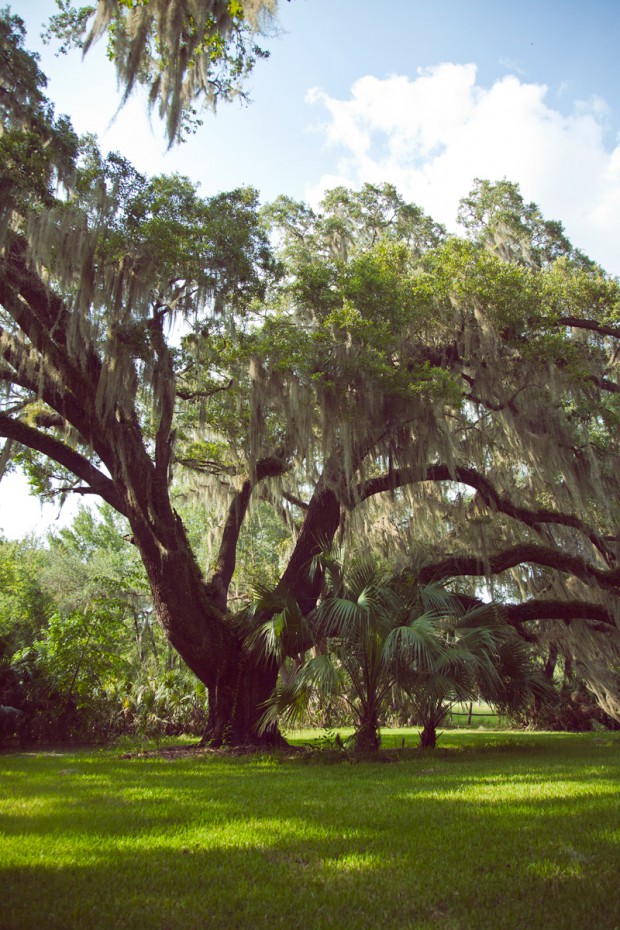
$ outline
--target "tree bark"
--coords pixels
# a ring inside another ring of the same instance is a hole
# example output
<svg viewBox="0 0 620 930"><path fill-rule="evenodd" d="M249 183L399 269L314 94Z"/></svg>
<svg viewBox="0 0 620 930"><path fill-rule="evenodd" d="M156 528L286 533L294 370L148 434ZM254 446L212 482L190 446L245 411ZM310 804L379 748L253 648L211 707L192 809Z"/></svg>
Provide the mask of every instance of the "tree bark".
<svg viewBox="0 0 620 930"><path fill-rule="evenodd" d="M261 666L242 655L236 665L232 663L225 674L221 674L217 685L209 689L209 709L207 725L201 744L215 748L227 746L263 748L274 748L287 745L275 724L263 730L260 725L263 704L271 694L278 674L277 667L274 662Z"/></svg>

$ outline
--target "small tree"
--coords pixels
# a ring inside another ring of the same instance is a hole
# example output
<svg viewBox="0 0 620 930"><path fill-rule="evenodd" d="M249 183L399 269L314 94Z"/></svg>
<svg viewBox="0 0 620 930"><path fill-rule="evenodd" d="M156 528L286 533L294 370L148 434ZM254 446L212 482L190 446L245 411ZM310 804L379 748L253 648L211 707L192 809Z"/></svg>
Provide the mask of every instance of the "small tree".
<svg viewBox="0 0 620 930"><path fill-rule="evenodd" d="M268 704L263 723L269 723L281 716L291 720L301 717L315 694L324 699L339 696L346 702L355 721L354 747L361 751L373 751L380 745L379 724L389 695L400 690L414 717L423 727L420 738L422 748L435 748L438 729L455 703L482 697L507 709L520 707L533 696L542 701L551 689L534 663L532 651L506 622L500 605L483 604L465 609L459 599L435 584L420 587L392 574L367 555L344 560L326 552L317 559L328 583L323 598L304 623L298 606L290 601L280 604L281 609L271 620L259 627L253 639L255 646L280 658L292 652L291 634L297 634L297 647L308 650L296 667L287 669ZM263 609L270 599L263 594L258 604Z"/></svg>
<svg viewBox="0 0 620 930"><path fill-rule="evenodd" d="M542 702L552 694L553 690L536 664L534 652L505 621L501 604L483 604L465 609L458 598L436 585L430 585L416 590L413 605L408 608L411 620L394 630L387 645L389 654L398 665L397 683L410 703L414 719L423 726L420 736L421 748L435 748L437 740L437 730L455 704L482 698L508 712L520 709L534 697ZM425 613L419 614L420 606Z"/></svg>
<svg viewBox="0 0 620 930"><path fill-rule="evenodd" d="M269 702L263 721L266 725L281 716L293 719L303 713L314 694L329 699L340 696L348 706L356 724L354 739L356 750L365 751L377 749L380 742L378 730L381 714L386 698L394 684L396 667L386 651L386 644L399 612L398 592L393 579L374 559L356 556L345 562L332 552L325 552L315 559L314 570L325 575L326 586L323 598L303 623L298 605L291 601L281 604L282 610L260 628L254 642L262 645L264 651L283 654L279 644L296 632L298 650L307 651L296 667L287 669ZM263 595L258 606L263 609L268 600Z"/></svg>

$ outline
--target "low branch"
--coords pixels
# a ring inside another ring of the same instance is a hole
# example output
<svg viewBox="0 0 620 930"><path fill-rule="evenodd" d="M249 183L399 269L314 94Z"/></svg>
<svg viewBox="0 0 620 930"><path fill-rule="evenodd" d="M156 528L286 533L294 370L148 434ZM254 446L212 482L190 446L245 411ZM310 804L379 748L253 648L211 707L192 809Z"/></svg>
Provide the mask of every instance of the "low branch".
<svg viewBox="0 0 620 930"><path fill-rule="evenodd" d="M423 567L419 576L420 582L424 584L452 577L465 576L485 577L500 574L511 568L524 563L540 565L578 578L588 585L594 585L610 591L617 595L620 594L620 569L602 570L580 557L564 553L544 546L533 544L519 544L489 557L487 560L474 556L452 556Z"/></svg>
<svg viewBox="0 0 620 930"><path fill-rule="evenodd" d="M310 573L310 567L314 556L331 544L340 526L341 510L339 498L333 489L339 483L342 476L341 461L336 461L336 455L325 466L323 473L314 488L303 523L287 565L279 583L279 588L291 594L295 598L305 616L316 606L322 585L321 572Z"/></svg>
<svg viewBox="0 0 620 930"><path fill-rule="evenodd" d="M533 598L524 602L514 604L497 602L497 607L504 619L519 632L522 638L529 642L537 643L537 635L523 626L527 623L546 620L558 620L567 625L574 621L586 621L591 629L608 634L617 630L614 614L600 603L576 600L554 600ZM455 598L466 611L484 606L484 602L473 596L460 593L453 593Z"/></svg>
<svg viewBox="0 0 620 930"><path fill-rule="evenodd" d="M508 621L513 625L520 625L531 621L542 620L560 620L567 624L574 620L582 620L596 624L597 631L603 631L617 630L615 618L612 612L599 603L570 600L565 601L557 600L532 599L523 603L503 605Z"/></svg>

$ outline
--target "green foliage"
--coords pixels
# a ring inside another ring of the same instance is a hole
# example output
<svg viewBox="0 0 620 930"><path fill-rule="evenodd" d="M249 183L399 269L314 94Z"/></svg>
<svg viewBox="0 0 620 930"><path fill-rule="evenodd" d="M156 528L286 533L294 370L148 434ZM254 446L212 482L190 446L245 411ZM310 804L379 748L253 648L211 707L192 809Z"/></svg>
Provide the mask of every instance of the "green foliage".
<svg viewBox="0 0 620 930"><path fill-rule="evenodd" d="M5 10L0 17L0 115L4 128L0 138L0 182L3 200L12 206L24 209L35 208L40 201L48 206L53 202L55 185L69 178L77 147L77 138L66 116L55 119L53 108L43 93L47 82L38 65L38 57L24 50L25 27L21 19ZM0 230L4 235L4 224Z"/></svg>
<svg viewBox="0 0 620 930"><path fill-rule="evenodd" d="M581 253L574 249L566 237L561 223L544 219L538 206L533 203L526 204L516 184L505 180L493 183L486 180L476 179L470 196L461 199L458 217L459 221L473 239L483 244L506 262L523 264L539 268L565 256L588 268L593 264Z"/></svg>
<svg viewBox="0 0 620 930"><path fill-rule="evenodd" d="M166 733L201 732L205 724L206 695L204 687L175 659L154 619L149 589L139 555L125 538L125 522L108 506L97 512L82 507L71 525L50 537L47 548L34 541L0 544L0 703L15 706L27 715L19 735L23 741L105 741L124 733L154 736Z"/></svg>
<svg viewBox="0 0 620 930"><path fill-rule="evenodd" d="M44 555L33 540L27 538L18 542L8 542L0 539L0 637L14 649L23 645L38 633L45 623L53 600L41 585L40 576L44 562Z"/></svg>

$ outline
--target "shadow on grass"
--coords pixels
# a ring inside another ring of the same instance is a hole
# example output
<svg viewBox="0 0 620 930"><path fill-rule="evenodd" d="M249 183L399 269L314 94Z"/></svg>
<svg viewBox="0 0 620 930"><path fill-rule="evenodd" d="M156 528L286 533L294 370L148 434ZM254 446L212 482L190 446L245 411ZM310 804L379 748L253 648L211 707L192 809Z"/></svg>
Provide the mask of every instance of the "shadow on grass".
<svg viewBox="0 0 620 930"><path fill-rule="evenodd" d="M424 754L395 765L320 766L269 759L121 760L102 755L3 758L1 767L3 852L0 928L45 928L227 928L455 928L613 928L620 925L616 886L620 866L619 747L557 740L553 752L519 753L499 747L482 753Z"/></svg>

